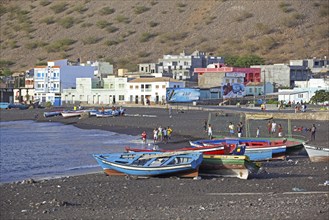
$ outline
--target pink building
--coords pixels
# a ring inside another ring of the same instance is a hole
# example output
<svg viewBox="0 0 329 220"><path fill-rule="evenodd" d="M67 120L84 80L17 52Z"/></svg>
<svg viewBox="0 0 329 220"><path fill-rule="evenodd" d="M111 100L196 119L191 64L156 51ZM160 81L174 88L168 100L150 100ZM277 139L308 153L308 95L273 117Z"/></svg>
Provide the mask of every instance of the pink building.
<svg viewBox="0 0 329 220"><path fill-rule="evenodd" d="M261 80L261 68L248 68L230 67L226 67L225 64L221 63L216 63L218 64L211 64L206 68L195 68L193 71L199 75L198 80L200 88L201 87L211 87L221 85L224 83L224 79L226 75L226 73L232 73L231 75L235 73L245 73L245 78L244 76L243 84L246 84L250 82L260 82Z"/></svg>

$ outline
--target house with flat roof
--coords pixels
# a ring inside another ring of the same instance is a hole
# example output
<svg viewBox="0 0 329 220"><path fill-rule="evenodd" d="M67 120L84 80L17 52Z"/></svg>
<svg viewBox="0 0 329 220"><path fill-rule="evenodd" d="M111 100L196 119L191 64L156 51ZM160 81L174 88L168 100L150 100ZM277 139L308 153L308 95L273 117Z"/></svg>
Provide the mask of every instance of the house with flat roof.
<svg viewBox="0 0 329 220"><path fill-rule="evenodd" d="M139 78L133 79L128 82L128 102L138 104L164 104L166 99L166 88L185 88L185 82L177 80L167 77L155 77L153 78Z"/></svg>
<svg viewBox="0 0 329 220"><path fill-rule="evenodd" d="M94 66L84 66L79 63L76 65L69 64L67 59L62 60L58 60L48 61L47 66L38 66L34 67L34 78L35 98L40 100L41 103L49 102L53 105L58 106L61 104L61 94L64 89L75 88L77 78L94 78Z"/></svg>

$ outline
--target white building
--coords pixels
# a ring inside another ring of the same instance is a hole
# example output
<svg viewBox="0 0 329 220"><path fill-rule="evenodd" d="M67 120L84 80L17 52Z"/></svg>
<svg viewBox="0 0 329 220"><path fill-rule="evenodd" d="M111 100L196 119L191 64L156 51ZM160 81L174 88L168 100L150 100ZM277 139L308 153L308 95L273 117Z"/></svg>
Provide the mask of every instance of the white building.
<svg viewBox="0 0 329 220"><path fill-rule="evenodd" d="M141 104L147 104L147 99L151 105L151 103L164 103L166 98L166 89L170 87L177 88L185 88L185 82L172 79L167 77L149 78L139 78L133 79L128 82L128 78L124 77L119 77L109 76L103 79L104 88L98 88L99 81L95 78L76 78L76 89L64 89L61 96L62 104L103 105L109 105L130 103Z"/></svg>
<svg viewBox="0 0 329 220"><path fill-rule="evenodd" d="M194 75L194 68L200 68L205 67L209 64L216 63L224 63L224 59L221 57L216 57L208 56L203 52L195 51L189 55L184 52L177 55L164 55L162 59L159 59L158 64L158 72L165 74L167 73L172 74L174 79L183 80L197 80L197 74Z"/></svg>
<svg viewBox="0 0 329 220"><path fill-rule="evenodd" d="M129 99L128 102L138 104L145 104L149 101L150 105L152 103L158 104L159 103L165 103L166 97L166 88L185 88L185 82L169 78L170 77L156 77L154 78L137 78L132 80L128 82L128 95Z"/></svg>
<svg viewBox="0 0 329 220"><path fill-rule="evenodd" d="M296 83L297 88L296 86L294 89L280 89L278 93L277 93L279 101L292 102L296 103L301 101L305 102L309 102L312 96L314 96L316 91L320 90L324 90L329 91L329 80L321 79L311 79L308 81L304 81Z"/></svg>
<svg viewBox="0 0 329 220"><path fill-rule="evenodd" d="M104 87L100 89L98 85L99 80L95 78L76 78L76 89L64 89L61 96L62 104L76 104L101 105L105 105L124 104L127 98L127 78L111 76L107 76L109 77L102 79Z"/></svg>
<svg viewBox="0 0 329 220"><path fill-rule="evenodd" d="M61 94L63 89L74 88L76 85L76 79L84 77L88 78L92 78L94 75L94 67L90 66L74 65L68 65L68 59L62 60L48 61L47 66L36 66L34 69L34 78L35 98L40 100L40 102L51 102L54 106L59 106L61 102Z"/></svg>

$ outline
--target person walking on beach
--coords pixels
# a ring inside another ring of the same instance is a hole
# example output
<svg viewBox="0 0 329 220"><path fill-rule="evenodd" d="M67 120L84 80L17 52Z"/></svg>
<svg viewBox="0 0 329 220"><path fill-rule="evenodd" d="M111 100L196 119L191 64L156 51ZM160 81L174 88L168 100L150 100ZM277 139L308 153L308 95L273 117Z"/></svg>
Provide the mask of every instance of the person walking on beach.
<svg viewBox="0 0 329 220"><path fill-rule="evenodd" d="M276 127L277 125L275 121L273 119L271 127L271 132L272 134L276 133Z"/></svg>
<svg viewBox="0 0 329 220"><path fill-rule="evenodd" d="M207 132L208 123L207 120L204 120L204 131Z"/></svg>
<svg viewBox="0 0 329 220"><path fill-rule="evenodd" d="M154 128L153 133L153 140L155 144L158 138L158 129L156 128Z"/></svg>
<svg viewBox="0 0 329 220"><path fill-rule="evenodd" d="M311 141L315 141L315 139L316 127L314 123L311 129Z"/></svg>
<svg viewBox="0 0 329 220"><path fill-rule="evenodd" d="M243 136L244 126L244 125L241 121L240 123L240 130L241 136L239 137Z"/></svg>
<svg viewBox="0 0 329 220"><path fill-rule="evenodd" d="M283 135L283 129L281 124L279 124L278 127L278 137L282 137Z"/></svg>
<svg viewBox="0 0 329 220"><path fill-rule="evenodd" d="M234 136L234 126L232 122L231 121L228 127L229 129L230 136Z"/></svg>
<svg viewBox="0 0 329 220"><path fill-rule="evenodd" d="M168 141L168 133L166 132L168 132L165 126L162 131L163 131L163 142L166 144Z"/></svg>
<svg viewBox="0 0 329 220"><path fill-rule="evenodd" d="M161 142L162 142L163 138L162 133L162 128L163 127L159 126L158 131L158 141Z"/></svg>
<svg viewBox="0 0 329 220"><path fill-rule="evenodd" d="M270 120L269 120L267 124L268 132L268 134L271 134L272 128L272 124Z"/></svg>
<svg viewBox="0 0 329 220"><path fill-rule="evenodd" d="M147 135L145 131L143 131L142 135L141 135L143 143L144 144L146 144Z"/></svg>
<svg viewBox="0 0 329 220"><path fill-rule="evenodd" d="M237 125L237 132L239 139L241 136L241 127L239 122Z"/></svg>
<svg viewBox="0 0 329 220"><path fill-rule="evenodd" d="M260 128L258 126L256 132L256 137L258 138L260 135Z"/></svg>
<svg viewBox="0 0 329 220"><path fill-rule="evenodd" d="M212 128L210 123L208 126L208 133L209 139L212 139Z"/></svg>
<svg viewBox="0 0 329 220"><path fill-rule="evenodd" d="M171 139L171 135L173 131L171 127L168 126L167 130L168 136L168 140Z"/></svg>

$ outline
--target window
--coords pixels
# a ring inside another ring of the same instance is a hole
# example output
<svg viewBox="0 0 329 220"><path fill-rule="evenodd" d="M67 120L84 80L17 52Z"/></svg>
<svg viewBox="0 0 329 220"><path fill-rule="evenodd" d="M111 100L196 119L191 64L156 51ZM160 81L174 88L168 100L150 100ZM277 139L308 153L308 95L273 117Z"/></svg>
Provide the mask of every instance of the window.
<svg viewBox="0 0 329 220"><path fill-rule="evenodd" d="M156 89L159 89L159 85L156 85Z"/></svg>
<svg viewBox="0 0 329 220"><path fill-rule="evenodd" d="M136 84L135 89L139 89L139 86L137 85Z"/></svg>
<svg viewBox="0 0 329 220"><path fill-rule="evenodd" d="M119 101L124 101L124 95L119 95Z"/></svg>
<svg viewBox="0 0 329 220"><path fill-rule="evenodd" d="M119 84L119 89L124 89L124 84Z"/></svg>
<svg viewBox="0 0 329 220"><path fill-rule="evenodd" d="M303 94L298 94L298 98L303 98Z"/></svg>
<svg viewBox="0 0 329 220"><path fill-rule="evenodd" d="M162 88L166 88L166 85L162 85Z"/></svg>
<svg viewBox="0 0 329 220"><path fill-rule="evenodd" d="M133 85L130 85L130 89L133 89Z"/></svg>
<svg viewBox="0 0 329 220"><path fill-rule="evenodd" d="M249 93L252 93L252 88L249 88Z"/></svg>

